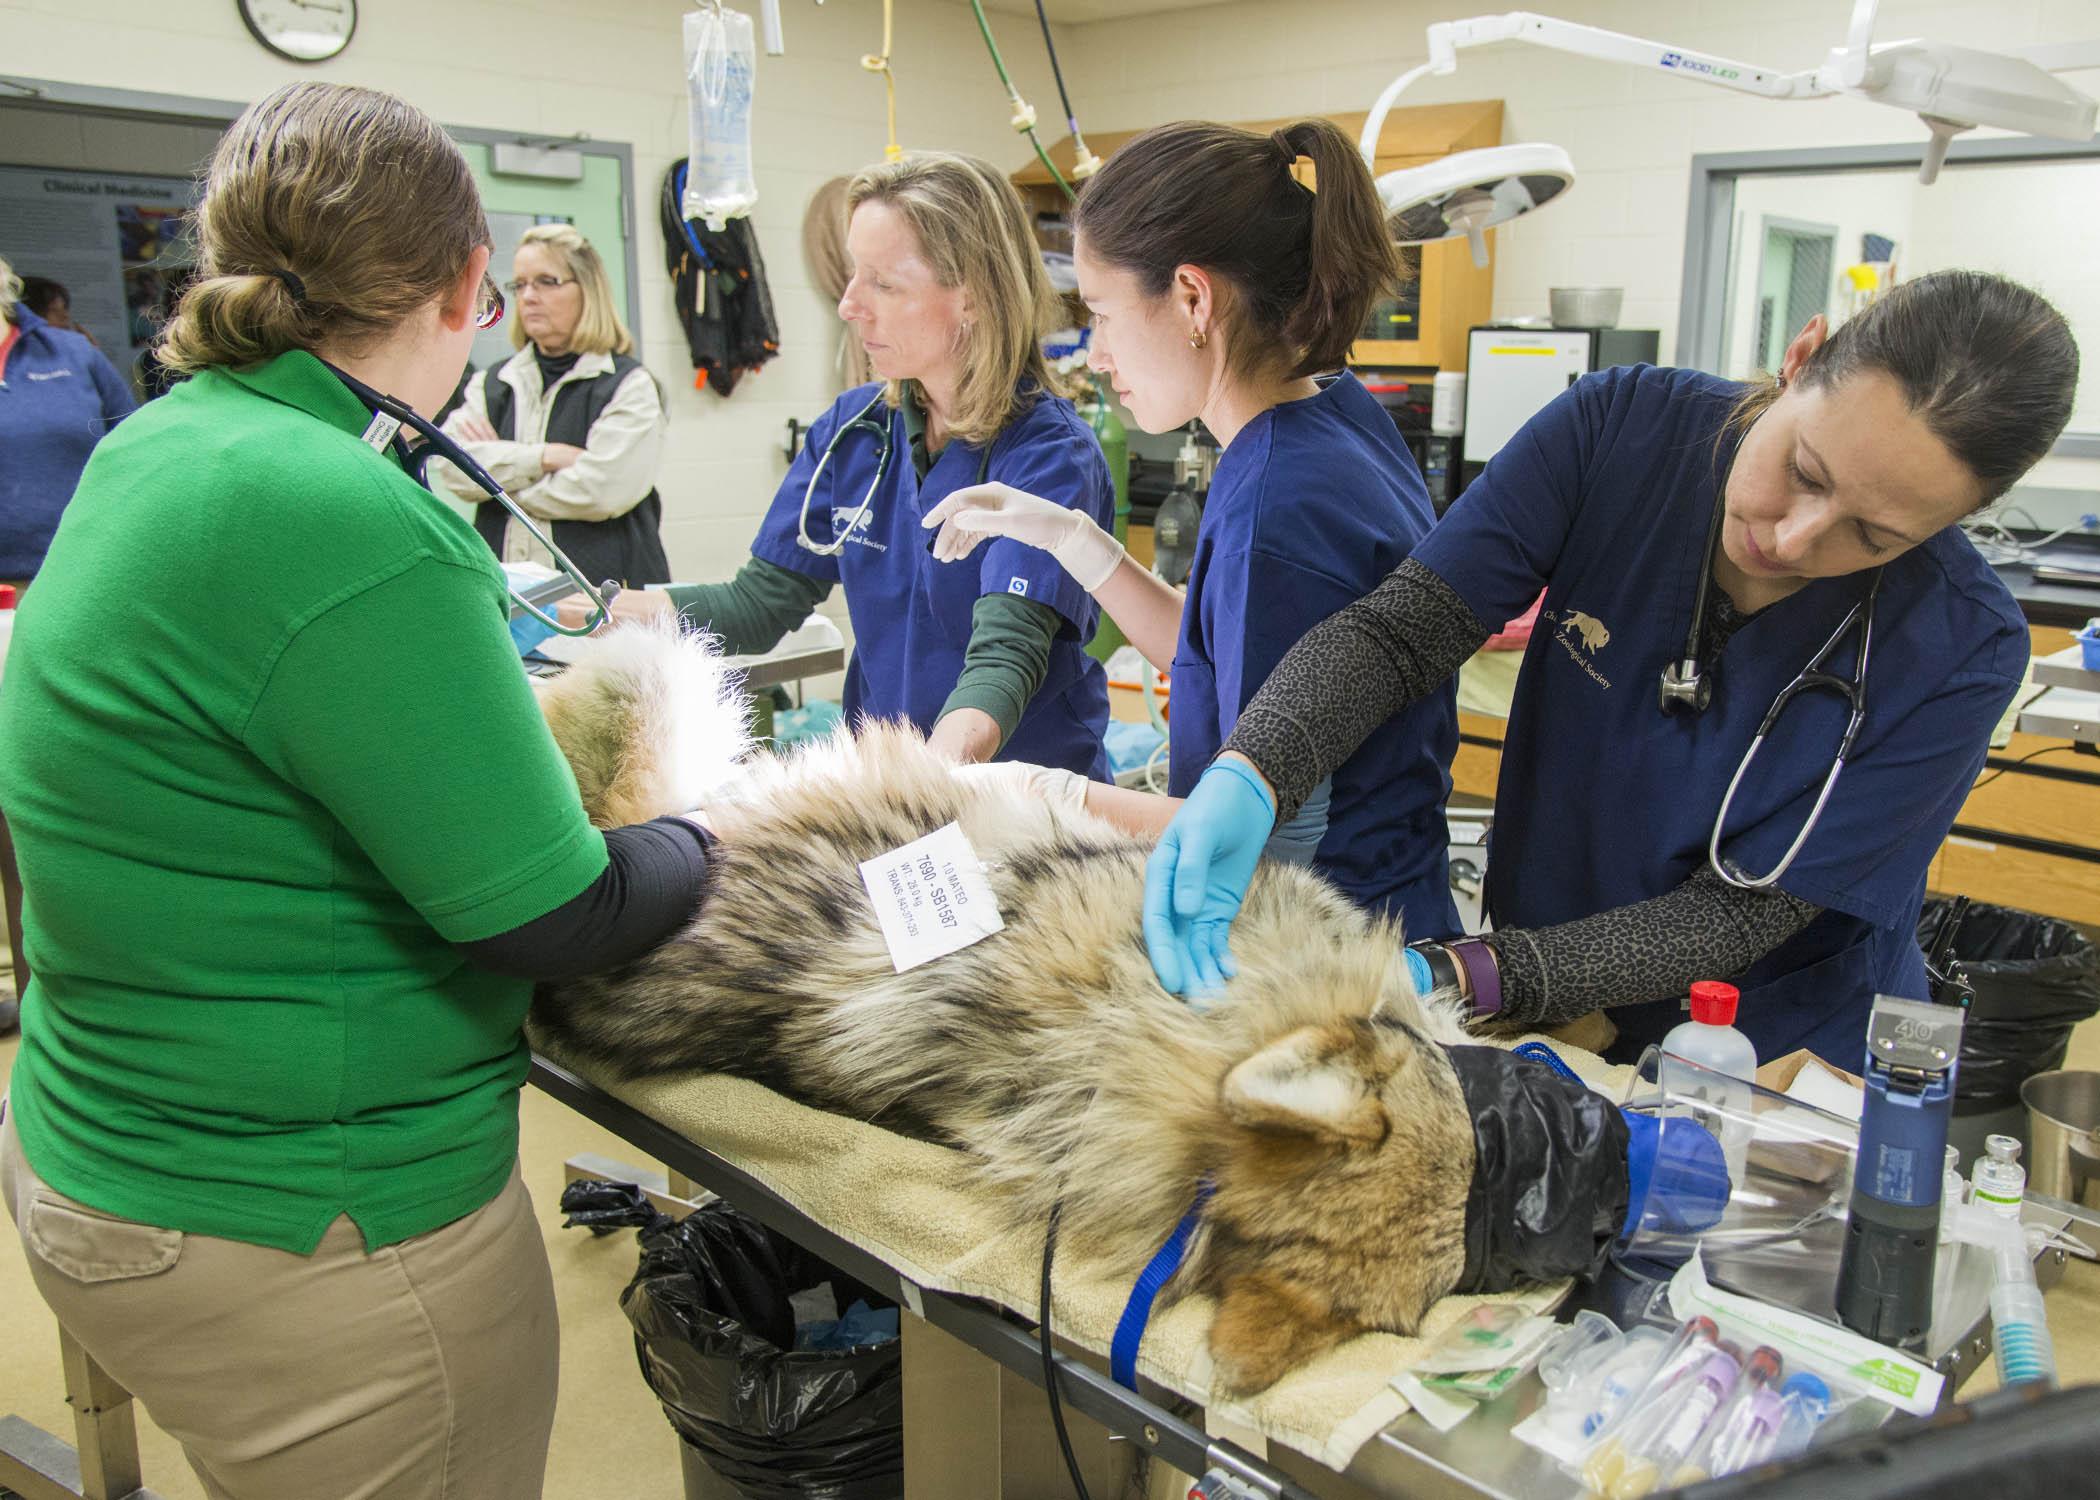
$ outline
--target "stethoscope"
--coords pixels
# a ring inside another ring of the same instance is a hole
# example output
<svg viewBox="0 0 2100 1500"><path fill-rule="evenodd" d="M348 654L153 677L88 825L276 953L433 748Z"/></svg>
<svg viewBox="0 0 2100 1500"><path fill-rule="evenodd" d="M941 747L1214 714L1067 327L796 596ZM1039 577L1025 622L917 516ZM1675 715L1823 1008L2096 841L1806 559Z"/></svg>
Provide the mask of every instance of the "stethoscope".
<svg viewBox="0 0 2100 1500"><path fill-rule="evenodd" d="M434 456L452 463L492 500L498 502L548 552L566 578L585 594L593 609L582 627L566 627L516 590L508 590L514 605L554 632L573 637L589 636L609 619L609 601L619 590L609 581L596 587L583 577L570 560L475 459L409 406L372 388L325 361L321 363L374 413L361 438L381 452L390 446L398 447L410 476L428 488L427 465ZM403 426L416 433L423 441L413 447L397 437Z"/></svg>
<svg viewBox="0 0 2100 1500"><path fill-rule="evenodd" d="M818 556L837 556L868 515L891 458L893 439L887 412L880 423L870 416L885 400L884 392L880 390L853 419L837 428L828 440L804 492L795 540L799 547ZM815 492L840 442L857 429L870 430L876 438L878 459L874 475L860 504L849 523L835 526L835 536L828 542L811 541L807 531L808 512Z"/></svg>
<svg viewBox="0 0 2100 1500"><path fill-rule="evenodd" d="M1765 889L1777 882L1794 861L1818 823L1864 721L1864 684L1871 648L1875 605L1884 570L1876 567L1863 597L1854 603L1829 639L1773 700L1728 785L1710 833L1708 853L1711 868L1724 882L1741 889ZM1818 689L1833 691L1845 698L1850 713L1834 759L1801 830L1771 871L1755 877L1724 862L1720 848L1724 826L1741 782L1788 704L1797 694ZM1663 670L1659 684L1659 707L1666 716L1680 712L1703 713L1711 703L1713 685L1698 657L1708 609L1714 559L1725 511L1726 478L1717 489L1698 578L1693 614L1681 655ZM1849 682L1828 669L1849 634L1858 628L1859 648Z"/></svg>
<svg viewBox="0 0 2100 1500"><path fill-rule="evenodd" d="M830 557L839 555L854 532L860 529L872 506L891 459L893 440L890 418L887 411L879 422L870 415L886 400L885 392L880 390L854 418L837 428L828 440L806 486L802 500L795 539L798 546L816 555ZM807 532L808 513L816 490L840 442L857 429L865 428L875 435L878 459L875 472L860 504L847 523L841 524L834 518L835 536L828 542L813 541ZM988 439L980 452L976 483L986 483L992 444Z"/></svg>

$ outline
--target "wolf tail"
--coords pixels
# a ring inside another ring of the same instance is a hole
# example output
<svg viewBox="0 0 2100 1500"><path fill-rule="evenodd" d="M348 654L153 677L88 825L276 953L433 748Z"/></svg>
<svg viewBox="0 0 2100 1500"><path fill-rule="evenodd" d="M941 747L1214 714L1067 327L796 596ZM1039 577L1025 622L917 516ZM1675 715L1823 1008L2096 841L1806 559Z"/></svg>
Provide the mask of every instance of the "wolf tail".
<svg viewBox="0 0 2100 1500"><path fill-rule="evenodd" d="M569 670L538 685L541 708L555 739L574 772L585 807L596 825L610 828L700 807L739 779L739 764L754 748L750 703L739 674L725 667L715 638L683 627L674 620L660 624L626 624L582 643Z"/></svg>

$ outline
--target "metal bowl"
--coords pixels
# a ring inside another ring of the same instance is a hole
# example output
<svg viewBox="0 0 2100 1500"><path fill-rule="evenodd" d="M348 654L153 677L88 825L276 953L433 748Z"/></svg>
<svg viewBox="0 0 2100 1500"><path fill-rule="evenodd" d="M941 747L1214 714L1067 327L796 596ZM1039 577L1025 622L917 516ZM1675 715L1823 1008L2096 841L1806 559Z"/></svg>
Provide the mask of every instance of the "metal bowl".
<svg viewBox="0 0 2100 1500"><path fill-rule="evenodd" d="M1552 288L1549 293L1551 323L1558 328L1612 328L1617 326L1624 294L1623 288Z"/></svg>

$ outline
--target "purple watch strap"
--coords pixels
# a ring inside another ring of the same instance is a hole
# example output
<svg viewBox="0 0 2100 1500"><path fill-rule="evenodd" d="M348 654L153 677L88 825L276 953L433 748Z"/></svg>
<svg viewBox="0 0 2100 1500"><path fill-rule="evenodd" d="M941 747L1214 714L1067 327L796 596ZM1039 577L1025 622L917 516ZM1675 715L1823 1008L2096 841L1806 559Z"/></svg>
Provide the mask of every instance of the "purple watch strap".
<svg viewBox="0 0 2100 1500"><path fill-rule="evenodd" d="M1481 940L1469 938L1447 944L1446 949L1465 971L1469 986L1474 1017L1483 1018L1497 1015L1502 1007L1502 994L1498 968L1491 949Z"/></svg>

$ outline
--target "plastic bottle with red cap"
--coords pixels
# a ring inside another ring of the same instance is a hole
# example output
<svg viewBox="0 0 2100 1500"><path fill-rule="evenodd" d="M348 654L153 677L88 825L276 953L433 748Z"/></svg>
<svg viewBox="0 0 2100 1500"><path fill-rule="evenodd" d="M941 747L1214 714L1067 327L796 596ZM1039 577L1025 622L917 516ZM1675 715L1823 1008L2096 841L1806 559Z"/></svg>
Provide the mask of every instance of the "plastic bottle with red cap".
<svg viewBox="0 0 2100 1500"><path fill-rule="evenodd" d="M1732 1181L1739 1185L1752 1127L1753 1096L1749 1084L1754 1078L1758 1060L1751 1040L1733 1026L1740 995L1736 986L1718 981L1698 981L1690 989L1691 1019L1670 1031L1663 1040L1665 1093L1674 1086L1688 1100L1708 1106L1693 1112L1721 1141ZM1669 1070L1668 1057L1678 1057L1700 1066L1696 1069Z"/></svg>
<svg viewBox="0 0 2100 1500"><path fill-rule="evenodd" d="M4 672L5 657L11 641L11 634L15 619L19 593L13 585L0 584L0 672Z"/></svg>

